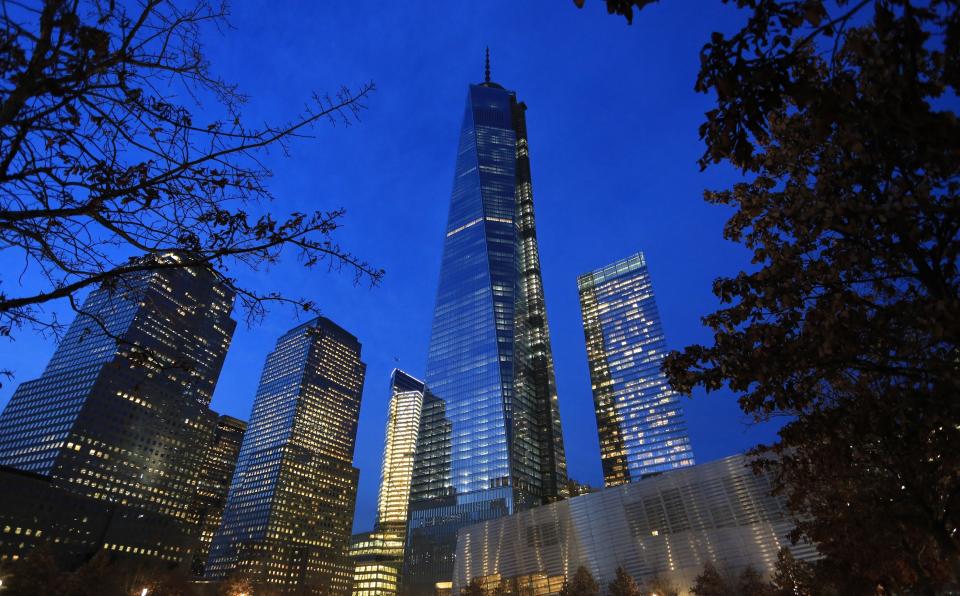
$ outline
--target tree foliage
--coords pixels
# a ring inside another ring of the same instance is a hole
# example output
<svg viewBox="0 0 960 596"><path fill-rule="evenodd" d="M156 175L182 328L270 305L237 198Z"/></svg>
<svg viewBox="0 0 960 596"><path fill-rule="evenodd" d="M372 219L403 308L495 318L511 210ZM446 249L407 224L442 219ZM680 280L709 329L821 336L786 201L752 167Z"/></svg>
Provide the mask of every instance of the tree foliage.
<svg viewBox="0 0 960 596"><path fill-rule="evenodd" d="M756 449L757 467L770 469L796 520L795 539L813 542L830 561L852 578L871 584L887 575L892 586L930 593L960 580L960 278L960 126L956 110L960 75L960 3L956 0L736 0L747 13L746 25L731 36L715 32L702 50L696 89L717 97L700 130L706 149L700 166L726 161L742 170L744 181L727 190L705 193L709 202L734 208L723 234L752 251L753 268L713 284L722 308L703 320L715 332L711 344L691 346L667 359L664 367L674 387L688 393L698 386L712 392L725 386L740 395L741 409L759 419L782 415L788 420L777 443Z"/></svg>
<svg viewBox="0 0 960 596"><path fill-rule="evenodd" d="M560 592L560 596L597 596L600 592L600 587L589 571L583 566L579 566L572 578L565 578Z"/></svg>
<svg viewBox="0 0 960 596"><path fill-rule="evenodd" d="M238 576L233 577L228 577L225 581L221 582L217 592L218 596L236 596L240 594L246 594L252 596L254 593L253 586L249 579Z"/></svg>
<svg viewBox="0 0 960 596"><path fill-rule="evenodd" d="M25 596L43 596L62 592L64 587L64 579L60 574L59 568L52 552L48 546L40 546L18 561L5 565L3 570L4 590L8 592Z"/></svg>
<svg viewBox="0 0 960 596"><path fill-rule="evenodd" d="M773 576L769 581L752 566L744 567L738 575L721 571L710 561L706 562L690 591L694 596L840 596L844 594L868 593L868 586L844 581L837 582L831 569L795 559L789 549L783 547L779 553Z"/></svg>
<svg viewBox="0 0 960 596"><path fill-rule="evenodd" d="M618 566L616 570L616 575L614 581L609 584L607 591L608 596L641 596L642 592L632 576L625 571L622 566Z"/></svg>
<svg viewBox="0 0 960 596"><path fill-rule="evenodd" d="M689 589L694 596L735 596L727 580L719 571L711 561L707 561L704 566L702 571L695 580L695 584Z"/></svg>
<svg viewBox="0 0 960 596"><path fill-rule="evenodd" d="M485 596L485 592L482 580L478 577L473 577L470 581L460 592L461 596Z"/></svg>
<svg viewBox="0 0 960 596"><path fill-rule="evenodd" d="M775 596L812 596L815 586L813 565L796 559L788 548L780 548L771 583Z"/></svg>
<svg viewBox="0 0 960 596"><path fill-rule="evenodd" d="M737 580L736 594L743 596L774 596L773 588L755 568L751 566L747 566L741 572Z"/></svg>
<svg viewBox="0 0 960 596"><path fill-rule="evenodd" d="M645 6L658 0L605 0L608 14L615 14L623 16L630 24L633 21L634 9L640 10ZM574 0L575 5L580 9L584 6L585 0Z"/></svg>
<svg viewBox="0 0 960 596"><path fill-rule="evenodd" d="M675 585L666 576L658 574L645 582L644 587L649 592L658 596L678 596L679 591Z"/></svg>
<svg viewBox="0 0 960 596"><path fill-rule="evenodd" d="M0 334L9 335L24 325L56 332L60 323L42 307L52 300L69 299L91 286L114 283L128 273L159 267L157 260L137 258L147 254L177 253L185 266L212 268L223 273L261 268L291 253L305 266L346 267L375 283L383 273L340 248L333 239L344 212L338 209L276 217L266 207L272 197L266 183L270 173L261 160L267 148L287 150L287 143L321 120L348 125L357 119L373 84L342 90L333 97L317 94L303 112L282 123L257 127L243 123L241 109L246 99L235 87L211 74L201 43L202 34L225 24L226 6L202 1L145 0L137 3L88 0L45 0L32 3L4 2L0 36L0 249L16 256L43 281L37 289L18 287L19 271L4 271L0 280ZM261 316L269 302L285 302L313 311L310 300L251 289L229 274L225 278L252 319ZM201 117L191 111L187 103L203 108Z"/></svg>
<svg viewBox="0 0 960 596"><path fill-rule="evenodd" d="M47 596L53 594L60 596L127 596L140 593L145 587L151 596L189 596L197 593L186 570L164 564L149 564L114 558L104 550L99 551L88 561L73 568L57 560L49 546L44 545L35 549L24 558L9 565L4 570L4 582L3 589L5 593L27 596Z"/></svg>

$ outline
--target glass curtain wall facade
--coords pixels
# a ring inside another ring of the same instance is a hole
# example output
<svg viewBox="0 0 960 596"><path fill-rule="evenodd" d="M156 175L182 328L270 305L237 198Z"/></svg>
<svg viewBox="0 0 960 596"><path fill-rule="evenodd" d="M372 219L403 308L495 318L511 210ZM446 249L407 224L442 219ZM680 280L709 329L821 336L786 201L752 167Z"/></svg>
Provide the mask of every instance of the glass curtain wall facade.
<svg viewBox="0 0 960 596"><path fill-rule="evenodd" d="M560 498L565 494L566 469L536 238L524 105L513 93L490 81L470 86L461 130L425 379L428 394L424 399L411 500L403 593L433 593L435 583L451 579L457 528Z"/></svg>
<svg viewBox="0 0 960 596"><path fill-rule="evenodd" d="M365 369L358 340L328 319L319 317L284 334L267 357L228 497L222 523L213 541L204 577L218 581L232 576L247 577L254 585L276 590L320 594L349 594L354 570L348 554L359 472L352 465Z"/></svg>
<svg viewBox="0 0 960 596"><path fill-rule="evenodd" d="M487 592L511 595L552 596L559 594L565 577L570 577L583 565L603 588L613 581L620 566L637 581L643 594L653 594L652 580L659 577L674 585L685 596L708 561L722 571L737 574L749 565L763 574L773 573L779 550L786 546L797 559L811 561L820 556L813 545L802 543L794 544L789 537L794 525L783 497L771 495L772 478L754 474L744 456L735 456L554 503L460 530L453 591L454 595L476 577Z"/></svg>
<svg viewBox="0 0 960 596"><path fill-rule="evenodd" d="M406 534L407 519L417 440L419 433L423 403L424 383L396 368L392 375L390 400L378 501L376 531L402 536Z"/></svg>
<svg viewBox="0 0 960 596"><path fill-rule="evenodd" d="M352 596L391 596L397 594L401 561L403 556L404 538L400 535L375 531L358 534L351 536L350 555L354 565L354 579Z"/></svg>
<svg viewBox="0 0 960 596"><path fill-rule="evenodd" d="M90 293L40 378L21 384L0 416L0 464L51 478L51 486L102 501L104 505L134 508L166 518L168 524L145 549L137 546L137 554L169 562L189 561L196 535L197 515L192 507L205 451L216 423L208 408L235 326L231 316L234 296L211 271L193 268L165 268L128 275L112 287L101 287ZM175 255L151 257L166 266L179 261Z"/></svg>
<svg viewBox="0 0 960 596"><path fill-rule="evenodd" d="M247 426L245 422L229 416L223 415L218 418L212 441L205 450L203 463L194 502L195 513L199 525L198 544L193 555L193 573L202 576L212 540L221 522L229 488L237 463L239 452Z"/></svg>
<svg viewBox="0 0 960 596"><path fill-rule="evenodd" d="M605 484L609 487L638 480L650 475L695 464L678 396L670 387L661 368L667 349L644 255L638 254L578 277L578 285L589 367L595 406Z"/></svg>
<svg viewBox="0 0 960 596"><path fill-rule="evenodd" d="M399 369L394 369L390 384L391 390L376 518L374 531L352 536L351 557L354 563L353 596L391 596L397 594L403 558L411 484L414 470L414 460L423 406L424 383Z"/></svg>

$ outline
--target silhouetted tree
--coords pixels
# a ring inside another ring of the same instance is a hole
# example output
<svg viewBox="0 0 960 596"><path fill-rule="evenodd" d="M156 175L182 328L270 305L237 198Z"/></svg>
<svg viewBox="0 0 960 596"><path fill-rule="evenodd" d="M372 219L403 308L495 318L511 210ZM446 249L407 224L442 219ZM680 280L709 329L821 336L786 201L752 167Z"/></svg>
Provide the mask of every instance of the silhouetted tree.
<svg viewBox="0 0 960 596"><path fill-rule="evenodd" d="M690 589L691 593L697 596L734 596L735 592L731 587L726 579L717 569L711 561L707 561L704 565L702 572L697 577L694 585Z"/></svg>
<svg viewBox="0 0 960 596"><path fill-rule="evenodd" d="M658 0L605 0L607 10L609 14L617 14L625 17L629 24L633 21L634 8L641 9L645 6ZM581 9L584 5L584 0L573 0L576 6Z"/></svg>
<svg viewBox="0 0 960 596"><path fill-rule="evenodd" d="M485 596L485 592L482 581L479 577L473 577L465 587L461 589L461 596Z"/></svg>
<svg viewBox="0 0 960 596"><path fill-rule="evenodd" d="M87 0L41 0L0 12L0 68L0 249L16 255L43 281L39 287L18 287L19 270L2 272L0 292L0 335L9 335L25 325L44 331L58 331L61 323L41 309L49 301L73 298L90 287L120 283L126 274L176 265L155 260L131 259L146 254L178 253L186 265L219 269L252 320L261 316L268 302L290 303L300 309L315 310L310 300L250 289L232 276L231 267L256 269L292 252L307 268L322 263L337 269L345 265L358 276L377 282L382 273L339 247L332 239L344 213L340 210L294 213L278 219L265 208L271 196L265 180L271 175L259 159L266 148L286 149L286 143L322 120L347 124L356 119L373 84L342 90L334 97L316 95L311 107L287 122L259 127L243 124L240 109L246 97L210 72L201 43L202 34L225 23L226 6L201 0L147 0L136 3ZM217 115L202 121L175 98L181 97L215 106Z"/></svg>
<svg viewBox="0 0 960 596"><path fill-rule="evenodd" d="M814 567L809 563L797 560L788 548L782 547L779 552L771 584L776 596L814 596Z"/></svg>
<svg viewBox="0 0 960 596"><path fill-rule="evenodd" d="M678 589L666 576L658 574L651 579L645 582L645 590L658 596L678 596Z"/></svg>
<svg viewBox="0 0 960 596"><path fill-rule="evenodd" d="M566 577L560 592L560 596L594 596L598 595L600 591L600 587L591 574L584 566L579 566L572 579Z"/></svg>
<svg viewBox="0 0 960 596"><path fill-rule="evenodd" d="M612 596L641 596L641 591L634 578L625 571L622 566L617 566L615 580L608 585L607 595Z"/></svg>
<svg viewBox="0 0 960 596"><path fill-rule="evenodd" d="M68 574L64 574L64 585L62 593L65 596L127 596L119 585L126 570L114 563L107 551L100 550L90 559Z"/></svg>
<svg viewBox="0 0 960 596"><path fill-rule="evenodd" d="M759 420L784 415L788 420L777 443L755 450L757 466L772 471L777 492L785 494L796 521L794 539L811 542L848 577L871 584L888 573L893 587L932 593L960 580L960 451L960 277L960 125L954 100L960 88L960 2L956 0L737 0L747 12L745 25L731 36L715 33L701 51L701 67L695 88L717 98L699 131L707 147L700 166L725 161L742 170L746 179L731 189L706 193L707 200L736 210L724 229L727 239L744 243L753 254L753 269L713 284L723 307L703 320L714 331L711 344L692 346L668 358L664 366L675 389L688 393L698 386L712 392L725 386L739 395L742 409ZM613 2L642 8L646 2Z"/></svg>
<svg viewBox="0 0 960 596"><path fill-rule="evenodd" d="M24 557L12 563L5 567L3 592L25 596L44 596L63 593L65 586L64 578L51 549L45 545L40 545Z"/></svg>
<svg viewBox="0 0 960 596"><path fill-rule="evenodd" d="M112 562L109 567L109 574L105 583L117 589L117 594L138 594L146 587L150 596L189 596L196 593L194 587L191 583L192 577L189 573L187 567L182 568L161 562L148 562L119 559Z"/></svg>
<svg viewBox="0 0 960 596"><path fill-rule="evenodd" d="M509 581L513 592L517 596L535 596L535 589L532 580L528 578L521 581L519 578L514 578Z"/></svg>
<svg viewBox="0 0 960 596"><path fill-rule="evenodd" d="M737 581L737 588L736 593L741 596L774 596L773 588L753 566L748 566L741 571Z"/></svg>
<svg viewBox="0 0 960 596"><path fill-rule="evenodd" d="M221 583L218 590L218 596L236 596L239 594L244 594L253 595L253 586L249 580L240 576L235 576L229 578Z"/></svg>
<svg viewBox="0 0 960 596"><path fill-rule="evenodd" d="M145 587L151 596L190 596L197 593L185 568L157 562L152 563L112 557L108 551L99 551L89 561L73 566L64 566L63 561L58 561L48 545L41 545L20 561L15 562L4 569L4 593L30 596L34 594L65 596L127 596L140 593Z"/></svg>

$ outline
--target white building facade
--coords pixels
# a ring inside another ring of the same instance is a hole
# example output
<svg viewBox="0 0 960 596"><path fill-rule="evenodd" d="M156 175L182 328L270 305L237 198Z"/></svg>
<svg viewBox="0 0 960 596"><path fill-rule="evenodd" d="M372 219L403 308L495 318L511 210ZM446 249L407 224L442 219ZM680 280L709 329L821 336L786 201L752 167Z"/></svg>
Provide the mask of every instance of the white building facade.
<svg viewBox="0 0 960 596"><path fill-rule="evenodd" d="M789 547L797 559L812 560L819 556L813 545L792 545L787 535L793 527L782 498L770 496L770 479L752 474L744 456L734 456L717 461L675 470L661 475L525 511L462 529L459 533L454 578L454 593L475 578L480 578L489 590L499 585L513 593L548 595L558 594L565 576L572 576L582 564L605 590L620 565L642 585L659 576L674 585L681 594L687 594L708 560L720 569L735 573L750 565L765 575L772 573L780 547Z"/></svg>

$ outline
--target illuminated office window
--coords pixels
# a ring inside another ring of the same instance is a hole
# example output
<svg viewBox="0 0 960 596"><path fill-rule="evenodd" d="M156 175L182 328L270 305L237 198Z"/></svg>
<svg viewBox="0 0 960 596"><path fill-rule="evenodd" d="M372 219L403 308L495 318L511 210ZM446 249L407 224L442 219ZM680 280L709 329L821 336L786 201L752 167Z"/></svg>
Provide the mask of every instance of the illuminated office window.
<svg viewBox="0 0 960 596"><path fill-rule="evenodd" d="M159 544L166 560L178 561L189 553L196 537L196 516L191 508L205 452L216 423L208 408L236 323L231 318L234 296L212 271L194 268L164 268L133 273L110 287L99 287L87 297L40 378L21 384L0 416L0 464L49 477L53 488L170 518L168 525L160 524L155 538L140 536L147 543ZM179 260L174 254L146 257L167 264ZM144 549L127 545L123 552L147 554Z"/></svg>
<svg viewBox="0 0 960 596"><path fill-rule="evenodd" d="M361 345L357 339L328 319L320 317L284 333L266 359L248 428L244 437L221 525L212 542L204 577L217 580L236 574L248 577L257 585L328 594L349 594L354 571L348 552L359 471L352 467L365 364L360 361Z"/></svg>
<svg viewBox="0 0 960 596"><path fill-rule="evenodd" d="M612 486L638 480L646 476L695 464L677 394L672 391L661 368L667 349L653 293L652 284L643 254L639 253L601 269L579 276L578 283L586 345L597 420L605 485Z"/></svg>
<svg viewBox="0 0 960 596"><path fill-rule="evenodd" d="M410 500L407 547L402 581L405 593L433 594L437 582L450 582L457 529L565 497L567 473L537 244L525 114L526 106L510 91L490 81L469 87L460 135L425 375L425 391Z"/></svg>

